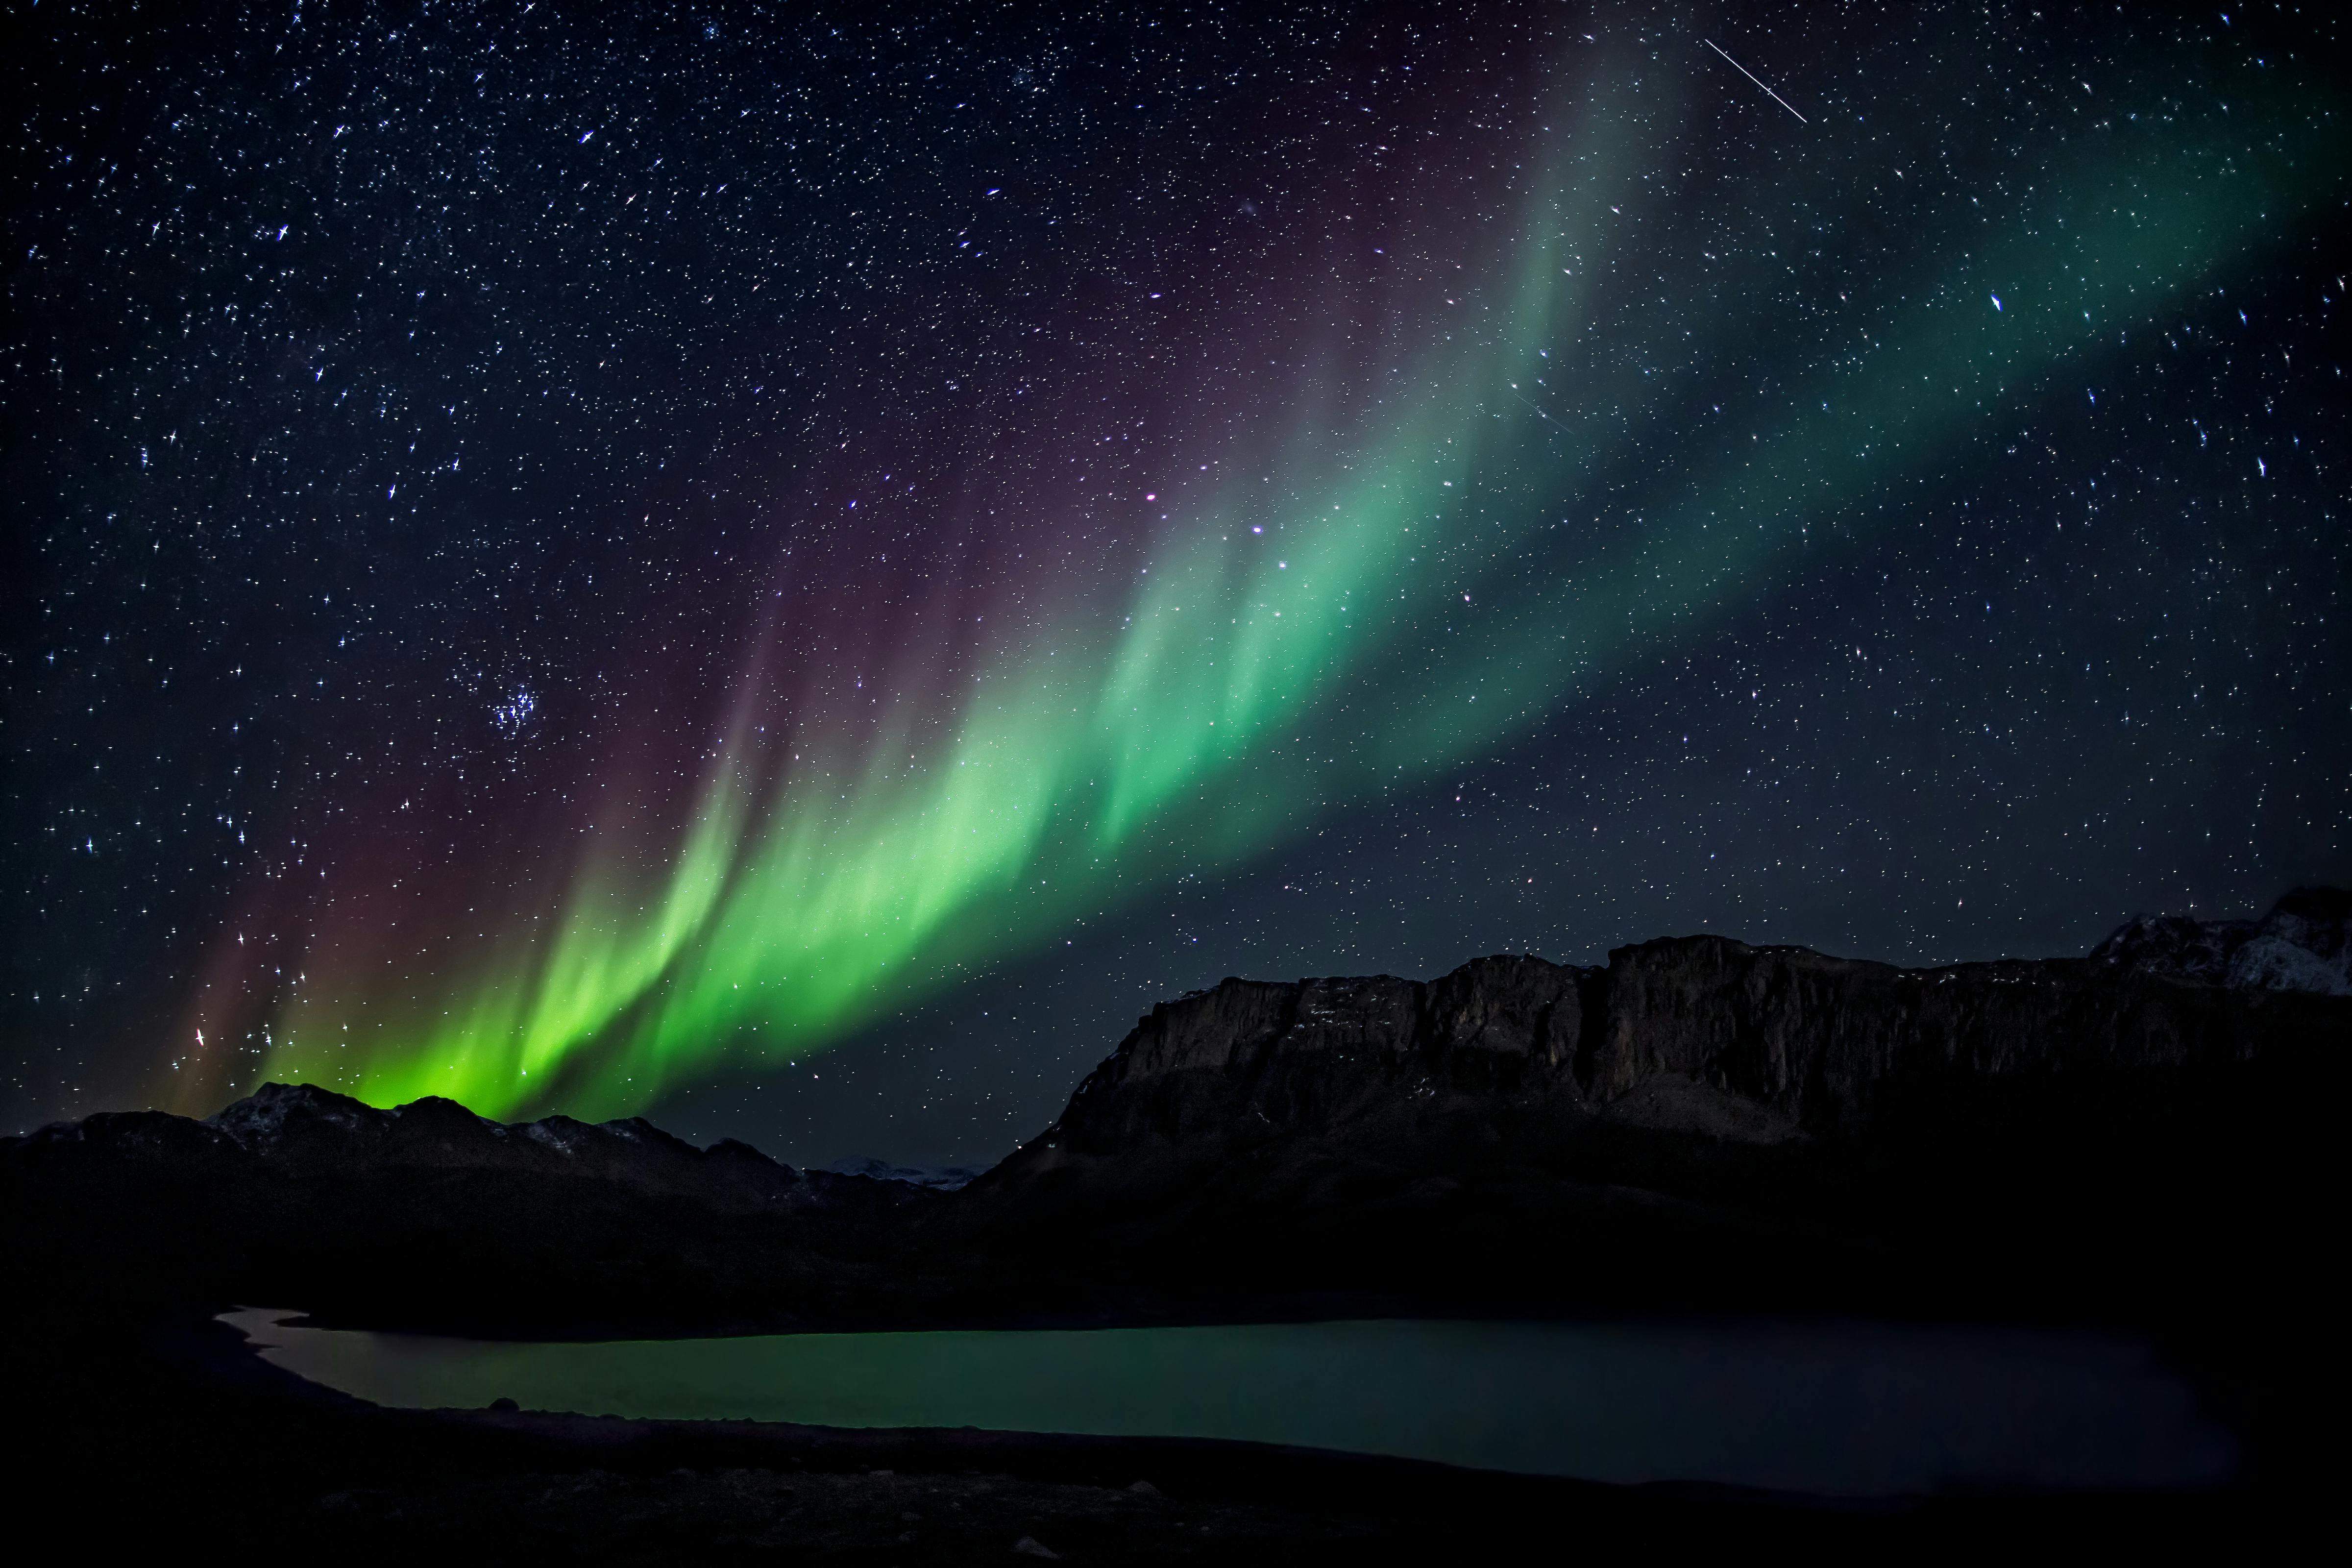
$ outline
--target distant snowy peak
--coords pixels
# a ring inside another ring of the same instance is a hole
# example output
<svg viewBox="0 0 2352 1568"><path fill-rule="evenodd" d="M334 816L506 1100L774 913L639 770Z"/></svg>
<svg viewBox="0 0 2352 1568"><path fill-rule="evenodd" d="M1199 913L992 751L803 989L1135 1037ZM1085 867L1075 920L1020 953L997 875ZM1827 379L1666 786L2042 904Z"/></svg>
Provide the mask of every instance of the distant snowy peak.
<svg viewBox="0 0 2352 1568"><path fill-rule="evenodd" d="M852 1157L835 1161L825 1169L835 1174L899 1183L940 1192L951 1192L965 1186L980 1173L978 1169L956 1166L898 1166L875 1157Z"/></svg>
<svg viewBox="0 0 2352 1568"><path fill-rule="evenodd" d="M230 1105L208 1120L208 1123L256 1152L272 1152L310 1125L325 1125L347 1133L377 1132L389 1124L395 1114L312 1085L269 1082L246 1099Z"/></svg>
<svg viewBox="0 0 2352 1568"><path fill-rule="evenodd" d="M207 1125L273 1171L311 1178L341 1179L360 1172L395 1169L417 1173L502 1173L506 1177L580 1179L694 1198L729 1210L805 1207L832 1200L831 1178L821 1192L793 1170L737 1142L724 1140L704 1151L637 1118L592 1124L558 1115L529 1123L505 1124L483 1118L451 1100L430 1096L401 1106L377 1108L316 1085L269 1083L207 1120Z"/></svg>
<svg viewBox="0 0 2352 1568"><path fill-rule="evenodd" d="M841 1204L878 1212L931 1201L929 1194L958 1190L979 1173L969 1168L900 1166L872 1158L841 1161L829 1172L798 1173L742 1142L725 1139L703 1150L636 1117L593 1124L558 1114L528 1123L507 1124L483 1118L449 1100L429 1097L396 1107L376 1107L316 1085L269 1083L207 1120L206 1128L271 1168L317 1176L375 1168L497 1171L530 1177L576 1177L688 1196L732 1209L823 1208Z"/></svg>
<svg viewBox="0 0 2352 1568"><path fill-rule="evenodd" d="M2121 927L2092 951L2091 958L2143 973L2233 988L2352 995L2352 890L2325 887L2299 889L2286 895L2261 920L2200 921L2183 916L2138 916Z"/></svg>

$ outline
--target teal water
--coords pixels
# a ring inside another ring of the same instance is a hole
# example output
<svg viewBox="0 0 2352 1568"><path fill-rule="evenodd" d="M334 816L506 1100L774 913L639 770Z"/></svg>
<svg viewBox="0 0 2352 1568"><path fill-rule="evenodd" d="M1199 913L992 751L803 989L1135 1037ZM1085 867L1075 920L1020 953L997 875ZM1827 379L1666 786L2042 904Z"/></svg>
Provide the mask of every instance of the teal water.
<svg viewBox="0 0 2352 1568"><path fill-rule="evenodd" d="M1389 1321L1118 1330L887 1332L556 1343L512 1343L289 1326L282 1310L246 1310L226 1315L276 1364L308 1379L389 1406L478 1408L506 1396L528 1409L671 1419L740 1418L855 1427L916 1426L1249 1439L1616 1482L1697 1480L1843 1496L1895 1496L1963 1485L2108 1489L2218 1486L2232 1475L2237 1447L2143 1344L2067 1332L1841 1322L1535 1323Z"/></svg>

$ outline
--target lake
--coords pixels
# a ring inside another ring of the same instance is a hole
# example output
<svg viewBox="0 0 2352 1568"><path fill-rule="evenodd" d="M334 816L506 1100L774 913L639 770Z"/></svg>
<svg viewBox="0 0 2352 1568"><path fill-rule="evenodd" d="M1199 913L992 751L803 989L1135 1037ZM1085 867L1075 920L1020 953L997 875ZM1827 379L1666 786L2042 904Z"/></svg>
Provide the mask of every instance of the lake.
<svg viewBox="0 0 2352 1568"><path fill-rule="evenodd" d="M1103 1330L839 1333L584 1342L515 1343L290 1326L283 1311L252 1308L224 1315L278 1367L385 1406L478 1408L506 1396L528 1409L667 1419L747 1419L854 1427L959 1427L1099 1435L1248 1439L1622 1483L1687 1479L1850 1497L1911 1495L1958 1485L2069 1489L2209 1487L2232 1477L2238 1447L2143 1343L2064 1331L1836 1321L1564 1323L1391 1321Z"/></svg>

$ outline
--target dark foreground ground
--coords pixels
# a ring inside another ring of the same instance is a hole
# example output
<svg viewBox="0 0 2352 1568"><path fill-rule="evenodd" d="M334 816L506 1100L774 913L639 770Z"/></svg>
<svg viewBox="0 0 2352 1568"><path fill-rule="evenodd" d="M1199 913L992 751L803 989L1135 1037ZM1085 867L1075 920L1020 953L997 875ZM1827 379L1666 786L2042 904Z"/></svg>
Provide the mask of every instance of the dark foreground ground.
<svg viewBox="0 0 2352 1568"><path fill-rule="evenodd" d="M737 1143L698 1150L643 1122L493 1124L445 1100L374 1109L313 1086L269 1085L205 1122L150 1112L94 1116L0 1146L0 1397L6 1400L0 1538L20 1561L320 1563L1500 1563L1711 1555L1852 1561L2284 1557L2340 1494L2336 1237L2352 997L2241 984L2160 957L2256 951L2252 921L2133 925L2091 957L1913 971L1706 937L1619 949L1604 970L1491 957L1427 984L1383 977L1223 985L1156 1007L1079 1089L1053 1127L958 1194L786 1168ZM2187 1496L1952 1496L1865 1509L1717 1489L1615 1487L1235 1444L604 1420L547 1414L378 1410L277 1373L211 1316L240 1302L295 1306L344 1325L544 1339L707 1332L1667 1311L1814 1313L2087 1328L2151 1340L2243 1445L2241 1485ZM2334 976L2352 937L2352 893L2304 889L2260 927Z"/></svg>
<svg viewBox="0 0 2352 1568"><path fill-rule="evenodd" d="M1714 1489L1624 1488L1237 1444L939 1432L865 1432L736 1423L643 1422L530 1413L391 1411L322 1392L269 1367L199 1312L26 1311L18 1303L6 1354L11 1541L68 1542L103 1560L373 1563L797 1563L901 1564L1078 1563L1507 1563L1724 1551L1848 1559L1978 1557L1989 1552L2251 1552L2289 1539L2304 1489L2271 1481L2195 1496L1953 1497L1853 1508Z"/></svg>

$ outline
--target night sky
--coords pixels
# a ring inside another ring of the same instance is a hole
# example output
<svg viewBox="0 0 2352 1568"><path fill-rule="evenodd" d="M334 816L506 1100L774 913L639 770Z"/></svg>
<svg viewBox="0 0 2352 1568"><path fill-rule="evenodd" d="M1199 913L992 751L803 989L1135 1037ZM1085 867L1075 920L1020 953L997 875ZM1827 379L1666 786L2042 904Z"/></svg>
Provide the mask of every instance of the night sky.
<svg viewBox="0 0 2352 1568"><path fill-rule="evenodd" d="M493 1116L645 1114L693 1139L742 1136L787 1159L988 1160L1040 1127L1139 1011L1227 974L1434 973L1497 950L1591 963L1620 942L1703 930L1908 963L2081 952L2133 910L2248 912L2296 883L2352 879L2352 640L2347 640L2347 47L2333 8L1443 5L274 4L10 4L0 46L5 878L1 1130L131 1105L205 1113L268 1078L310 1079L385 1103L443 1092Z"/></svg>

